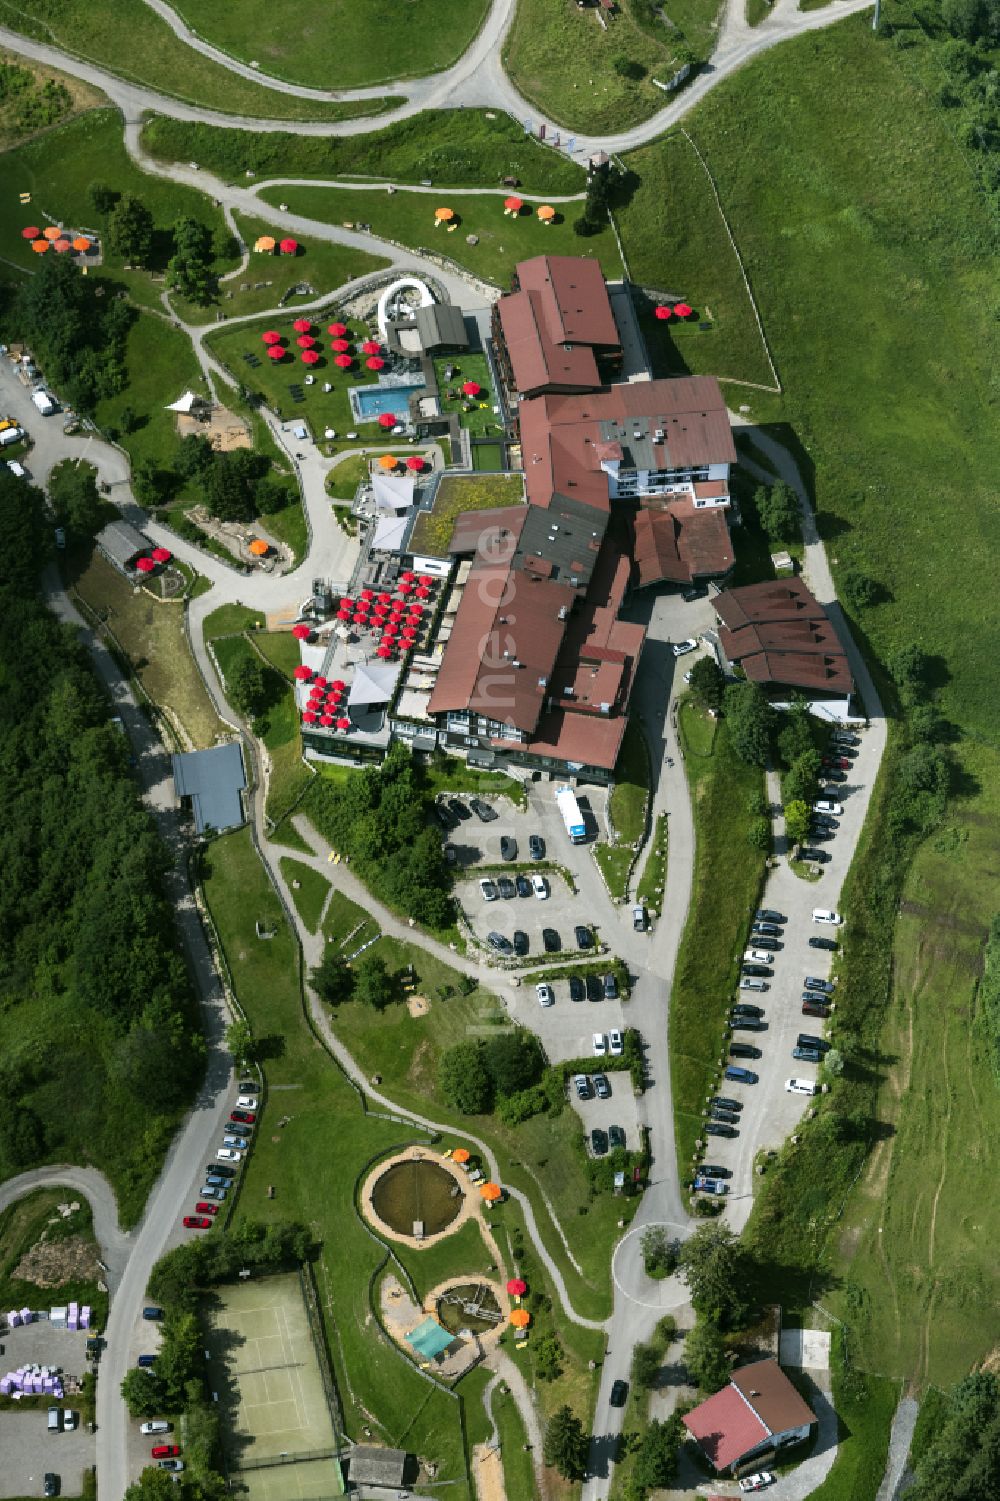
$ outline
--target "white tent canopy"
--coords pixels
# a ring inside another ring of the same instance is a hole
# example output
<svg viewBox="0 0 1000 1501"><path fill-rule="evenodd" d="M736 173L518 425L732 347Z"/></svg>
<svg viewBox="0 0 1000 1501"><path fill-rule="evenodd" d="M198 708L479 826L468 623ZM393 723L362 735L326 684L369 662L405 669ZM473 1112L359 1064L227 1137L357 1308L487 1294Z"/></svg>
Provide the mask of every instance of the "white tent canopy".
<svg viewBox="0 0 1000 1501"><path fill-rule="evenodd" d="M376 470L372 476L373 490L376 508L379 512L396 512L408 509L414 502L414 480L412 476L395 476L382 474Z"/></svg>
<svg viewBox="0 0 1000 1501"><path fill-rule="evenodd" d="M370 662L357 667L351 685L348 700L348 708L359 706L375 706L390 702L400 669L399 664L376 662Z"/></svg>
<svg viewBox="0 0 1000 1501"><path fill-rule="evenodd" d="M380 516L377 521L372 543L372 551L397 552L402 548L406 533L408 522L407 517Z"/></svg>
<svg viewBox="0 0 1000 1501"><path fill-rule="evenodd" d="M176 402L167 405L166 410L184 414L190 413L194 407L205 404L205 399L188 389Z"/></svg>

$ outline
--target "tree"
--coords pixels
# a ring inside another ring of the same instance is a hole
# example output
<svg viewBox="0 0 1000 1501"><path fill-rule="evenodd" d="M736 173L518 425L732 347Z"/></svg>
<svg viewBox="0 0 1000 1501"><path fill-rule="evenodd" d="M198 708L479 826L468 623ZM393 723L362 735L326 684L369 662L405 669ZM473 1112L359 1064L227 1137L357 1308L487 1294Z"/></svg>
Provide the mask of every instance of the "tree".
<svg viewBox="0 0 1000 1501"><path fill-rule="evenodd" d="M878 583L869 575L858 569L847 569L841 577L841 594L855 611L878 604L883 592Z"/></svg>
<svg viewBox="0 0 1000 1501"><path fill-rule="evenodd" d="M320 999L329 1005L334 1007L351 998L354 982L352 972L345 959L335 945L327 944L320 965L311 969L310 982Z"/></svg>
<svg viewBox="0 0 1000 1501"><path fill-rule="evenodd" d="M493 1081L486 1065L484 1045L477 1041L463 1041L446 1050L442 1055L439 1064L439 1088L446 1103L464 1114L478 1114L488 1112L492 1107L494 1095Z"/></svg>
<svg viewBox="0 0 1000 1501"><path fill-rule="evenodd" d="M645 76L646 70L642 64L622 53L613 58L612 65L615 72L618 76L631 81L639 81Z"/></svg>
<svg viewBox="0 0 1000 1501"><path fill-rule="evenodd" d="M784 802L800 801L809 806L817 799L819 785L819 775L822 768L822 758L817 751L810 749L799 755L782 778L782 794Z"/></svg>
<svg viewBox="0 0 1000 1501"><path fill-rule="evenodd" d="M634 1384L644 1391L652 1390L658 1383L662 1362L661 1352L655 1345L639 1343L633 1349L631 1372Z"/></svg>
<svg viewBox="0 0 1000 1501"><path fill-rule="evenodd" d="M151 255L153 236L153 219L151 213L137 197L130 193L123 193L109 214L107 236L110 249L127 263L139 266L147 266Z"/></svg>
<svg viewBox="0 0 1000 1501"><path fill-rule="evenodd" d="M535 1374L539 1379L546 1381L556 1380L561 1374L563 1369L564 1352L556 1334L548 1333L534 1346L533 1362Z"/></svg>
<svg viewBox="0 0 1000 1501"><path fill-rule="evenodd" d="M722 1336L717 1327L703 1318L699 1318L685 1340L684 1362L691 1380L703 1392L712 1393L721 1389L728 1381L731 1367ZM707 1229L715 1229L720 1227L701 1227L696 1234L700 1234Z"/></svg>
<svg viewBox="0 0 1000 1501"><path fill-rule="evenodd" d="M226 682L227 695L234 708L245 718L255 719L263 710L266 704L267 684L264 665L253 651L248 650L247 654L239 659L228 675Z"/></svg>
<svg viewBox="0 0 1000 1501"><path fill-rule="evenodd" d="M800 517L798 501L794 491L786 483L778 482L772 485L762 485L755 491L754 502L761 525L771 541L796 541L800 535Z"/></svg>
<svg viewBox="0 0 1000 1501"><path fill-rule="evenodd" d="M537 1036L525 1028L517 1028L491 1038L485 1045L485 1062L497 1093L508 1095L527 1089L541 1079L545 1066L545 1055Z"/></svg>
<svg viewBox="0 0 1000 1501"><path fill-rule="evenodd" d="M204 476L212 465L215 453L210 440L201 434L190 434L182 439L178 445L176 461L177 472L186 480Z"/></svg>
<svg viewBox="0 0 1000 1501"><path fill-rule="evenodd" d="M543 1447L543 1457L546 1465L553 1466L566 1480L582 1480L586 1472L589 1442L580 1420L565 1403L555 1411L546 1428Z"/></svg>
<svg viewBox="0 0 1000 1501"><path fill-rule="evenodd" d="M121 1384L121 1394L132 1417L148 1418L160 1411L164 1404L164 1387L156 1369L135 1367L127 1372Z"/></svg>
<svg viewBox="0 0 1000 1501"><path fill-rule="evenodd" d="M78 465L65 461L50 473L48 492L56 521L76 538L85 539L93 537L105 523L104 506L97 489L96 472L88 465Z"/></svg>
<svg viewBox="0 0 1000 1501"><path fill-rule="evenodd" d="M197 1315L192 1311L169 1312L162 1330L162 1340L155 1369L163 1390L163 1406L170 1410L177 1410L185 1406L185 1387L204 1368L203 1341Z"/></svg>
<svg viewBox="0 0 1000 1501"><path fill-rule="evenodd" d="M709 656L703 656L696 661L690 671L689 687L694 698L704 708L718 711L722 706L725 683L724 675L714 659Z"/></svg>
<svg viewBox="0 0 1000 1501"><path fill-rule="evenodd" d="M94 212L102 217L106 216L112 211L119 199L120 195L118 191L103 183L95 181L88 187L88 200Z"/></svg>
<svg viewBox="0 0 1000 1501"><path fill-rule="evenodd" d="M993 1375L982 1372L965 1377L947 1393L932 1429L933 1435L916 1463L916 1484L906 1493L916 1501L988 1501L1000 1492L1000 1384Z"/></svg>
<svg viewBox="0 0 1000 1501"><path fill-rule="evenodd" d="M650 1226L643 1231L640 1242L645 1272L651 1277L660 1279L668 1275L676 1268L678 1259L677 1243L670 1238L663 1226Z"/></svg>
<svg viewBox="0 0 1000 1501"><path fill-rule="evenodd" d="M256 1050L252 1030L248 1022L241 1017L237 1017L226 1027L225 1038L226 1048L239 1065L246 1065L254 1060Z"/></svg>
<svg viewBox="0 0 1000 1501"><path fill-rule="evenodd" d="M356 999L379 1011L383 1010L396 999L397 988L385 962L381 957L374 954L366 954L356 967L354 992Z"/></svg>
<svg viewBox="0 0 1000 1501"><path fill-rule="evenodd" d="M789 845L794 846L801 845L807 838L810 820L810 809L808 804L800 799L793 799L784 805L784 818L786 835Z"/></svg>
<svg viewBox="0 0 1000 1501"><path fill-rule="evenodd" d="M769 853L771 849L772 833L771 820L765 817L753 819L748 834L748 842L752 848L765 853Z"/></svg>
<svg viewBox="0 0 1000 1501"><path fill-rule="evenodd" d="M759 684L750 681L728 685L724 695L724 709L730 741L737 756L748 764L764 766L769 760L771 735L776 715Z"/></svg>
<svg viewBox="0 0 1000 1501"><path fill-rule="evenodd" d="M987 6L983 4L983 0L941 0L940 12L942 20L953 36L961 38L967 42L973 42L985 32L987 25L986 18Z"/></svg>
<svg viewBox="0 0 1000 1501"><path fill-rule="evenodd" d="M206 500L214 516L224 520L252 521L257 515L256 490L260 481L268 472L270 464L266 456L246 449L238 449L223 453L213 453L212 463L205 473Z"/></svg>
<svg viewBox="0 0 1000 1501"><path fill-rule="evenodd" d="M641 1494L649 1490L666 1488L671 1486L676 1477L680 1445L686 1433L678 1413L672 1413L666 1421L651 1420L643 1435L633 1463L631 1478L633 1487Z"/></svg>
<svg viewBox="0 0 1000 1501"><path fill-rule="evenodd" d="M737 1236L724 1225L701 1226L680 1248L679 1257L680 1274L690 1290L692 1304L699 1315L722 1328L737 1326L746 1313L748 1306L744 1290L749 1268L749 1259Z"/></svg>
<svg viewBox="0 0 1000 1501"><path fill-rule="evenodd" d="M797 703L778 720L776 742L780 756L786 767L791 767L800 756L816 749L810 716L804 704Z"/></svg>
<svg viewBox="0 0 1000 1501"><path fill-rule="evenodd" d="M909 643L891 653L887 660L888 669L905 701L912 701L923 696L926 686L926 679L929 665L927 656L919 646L914 643Z"/></svg>
<svg viewBox="0 0 1000 1501"><path fill-rule="evenodd" d="M211 300L215 287L211 261L211 236L205 225L187 215L176 221L173 227L174 253L167 265L166 280L169 288L188 300L204 306Z"/></svg>
<svg viewBox="0 0 1000 1501"><path fill-rule="evenodd" d="M169 1472L161 1470L150 1465L143 1469L138 1480L129 1485L125 1493L124 1501L176 1501L178 1487L173 1484L174 1476Z"/></svg>
<svg viewBox="0 0 1000 1501"><path fill-rule="evenodd" d="M834 1077L841 1077L844 1071L845 1063L843 1055L839 1049L831 1048L826 1054L823 1060L823 1064L828 1074Z"/></svg>

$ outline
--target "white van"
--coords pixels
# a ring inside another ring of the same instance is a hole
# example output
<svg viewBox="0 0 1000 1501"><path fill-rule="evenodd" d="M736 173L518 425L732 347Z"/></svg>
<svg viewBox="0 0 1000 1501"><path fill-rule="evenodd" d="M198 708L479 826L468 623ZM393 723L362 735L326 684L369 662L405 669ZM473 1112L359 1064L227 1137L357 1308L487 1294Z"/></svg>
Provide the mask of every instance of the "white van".
<svg viewBox="0 0 1000 1501"><path fill-rule="evenodd" d="M740 981L739 987L741 991L766 992L769 988L768 982L759 978L744 976Z"/></svg>
<svg viewBox="0 0 1000 1501"><path fill-rule="evenodd" d="M813 909L812 916L813 922L822 924L840 926L844 920L838 912L827 909Z"/></svg>
<svg viewBox="0 0 1000 1501"><path fill-rule="evenodd" d="M48 1414L47 1427L49 1433L58 1433L61 1429L61 1410L57 1407L48 1407Z"/></svg>
<svg viewBox="0 0 1000 1501"><path fill-rule="evenodd" d="M5 428L0 431L0 447L4 447L9 446L21 440L25 436L23 431L19 426Z"/></svg>

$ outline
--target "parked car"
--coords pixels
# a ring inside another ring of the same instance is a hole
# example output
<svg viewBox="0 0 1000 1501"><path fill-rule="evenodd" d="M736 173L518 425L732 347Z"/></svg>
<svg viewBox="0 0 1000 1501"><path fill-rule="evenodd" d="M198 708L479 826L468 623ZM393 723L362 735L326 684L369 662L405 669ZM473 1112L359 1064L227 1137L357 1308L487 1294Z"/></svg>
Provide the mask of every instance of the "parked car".
<svg viewBox="0 0 1000 1501"><path fill-rule="evenodd" d="M533 894L530 880L523 874L518 874L515 878L515 886L518 897L523 898L529 897Z"/></svg>
<svg viewBox="0 0 1000 1501"><path fill-rule="evenodd" d="M545 856L545 843L543 837L536 834L529 835L528 845L530 858L534 860L542 860Z"/></svg>
<svg viewBox="0 0 1000 1501"><path fill-rule="evenodd" d="M248 1125L230 1122L228 1128L229 1134L245 1139L251 1138L253 1133L253 1127Z"/></svg>
<svg viewBox="0 0 1000 1501"><path fill-rule="evenodd" d="M803 1048L796 1046L792 1051L792 1057L797 1061L804 1061L812 1063L820 1063L822 1060L822 1055L819 1050L812 1048Z"/></svg>
<svg viewBox="0 0 1000 1501"><path fill-rule="evenodd" d="M739 1132L736 1127L719 1122L709 1121L703 1127L704 1134L717 1137L734 1138L738 1136Z"/></svg>
<svg viewBox="0 0 1000 1501"><path fill-rule="evenodd" d="M544 928L542 931L543 949L548 953L558 952L561 948L561 940L557 931L550 928Z"/></svg>
<svg viewBox="0 0 1000 1501"><path fill-rule="evenodd" d="M832 767L841 770L849 770L852 765L852 761L846 756L828 756L823 758L822 765L828 768Z"/></svg>
<svg viewBox="0 0 1000 1501"><path fill-rule="evenodd" d="M500 846L501 859L505 861L513 861L517 859L518 848L516 839L512 836L508 835L501 836Z"/></svg>
<svg viewBox="0 0 1000 1501"><path fill-rule="evenodd" d="M470 800L470 806L472 810L482 822L491 822L496 820L498 815L495 809L478 797Z"/></svg>
<svg viewBox="0 0 1000 1501"><path fill-rule="evenodd" d="M766 1023L760 1018L746 1016L736 1013L730 1013L729 1024L733 1030L750 1031L762 1031L766 1029Z"/></svg>
<svg viewBox="0 0 1000 1501"><path fill-rule="evenodd" d="M548 898L549 894L549 886L545 877L539 874L534 874L531 878L532 889L535 897L543 900Z"/></svg>
<svg viewBox="0 0 1000 1501"><path fill-rule="evenodd" d="M733 1097L719 1096L711 1097L709 1104L728 1110L738 1111L743 1108L743 1102Z"/></svg>
<svg viewBox="0 0 1000 1501"><path fill-rule="evenodd" d="M692 1182L694 1190L716 1195L722 1195L729 1192L729 1185L722 1180L713 1178L703 1174L697 1174Z"/></svg>
<svg viewBox="0 0 1000 1501"><path fill-rule="evenodd" d="M767 981L759 978L744 976L739 983L739 988L741 991L764 992L770 989Z"/></svg>
<svg viewBox="0 0 1000 1501"><path fill-rule="evenodd" d="M740 1479L738 1483L740 1491L746 1493L753 1493L764 1489L774 1483L775 1477L773 1473L766 1471L762 1471Z"/></svg>
<svg viewBox="0 0 1000 1501"><path fill-rule="evenodd" d="M819 977L813 976L807 976L804 981L804 986L806 990L820 992L824 994L829 995L833 993L835 988L834 984Z"/></svg>
<svg viewBox="0 0 1000 1501"><path fill-rule="evenodd" d="M626 1148L626 1141L624 1129L617 1125L610 1125L608 1128L609 1144L612 1151Z"/></svg>
<svg viewBox="0 0 1000 1501"><path fill-rule="evenodd" d="M43 1479L43 1495L48 1498L57 1496L59 1492L59 1476L52 1472L45 1472Z"/></svg>
<svg viewBox="0 0 1000 1501"><path fill-rule="evenodd" d="M686 639L676 643L672 647L672 651L675 658L679 658L697 649L697 640L694 638L686 638Z"/></svg>
<svg viewBox="0 0 1000 1501"><path fill-rule="evenodd" d="M808 830L807 835L808 839L813 842L826 843L833 841L835 837L834 832L824 827L811 825Z"/></svg>
<svg viewBox="0 0 1000 1501"><path fill-rule="evenodd" d="M527 933L522 930L515 929L512 936L512 944L515 955L524 956L528 954L529 950L529 939Z"/></svg>
<svg viewBox="0 0 1000 1501"><path fill-rule="evenodd" d="M823 778L828 781L839 784L846 783L848 779L848 773L826 766L823 769Z"/></svg>
<svg viewBox="0 0 1000 1501"><path fill-rule="evenodd" d="M154 1354L140 1354L137 1359L137 1367L144 1369L150 1369L155 1366L155 1362L156 1358ZM53 1410L58 1411L58 1409Z"/></svg>
<svg viewBox="0 0 1000 1501"><path fill-rule="evenodd" d="M159 1460L157 1463L157 1468L172 1472L182 1472L185 1468L184 1461L174 1458Z"/></svg>
<svg viewBox="0 0 1000 1501"><path fill-rule="evenodd" d="M610 1405L617 1408L621 1408L625 1406L627 1399L629 1389L628 1384L625 1380L619 1378L613 1382L609 1398Z"/></svg>
<svg viewBox="0 0 1000 1501"><path fill-rule="evenodd" d="M723 1110L713 1106L709 1113L710 1119L730 1124L736 1125L740 1124L740 1117L736 1113Z"/></svg>
<svg viewBox="0 0 1000 1501"><path fill-rule="evenodd" d="M780 950L782 945L778 938L771 936L763 936L753 933L752 942L756 950L761 950L765 951L770 955L774 955ZM769 962L775 962L774 958L770 958Z"/></svg>
<svg viewBox="0 0 1000 1501"><path fill-rule="evenodd" d="M508 954L512 952L512 944L504 935L496 931L490 931L487 936L487 941L490 946L495 952L503 954Z"/></svg>
<svg viewBox="0 0 1000 1501"><path fill-rule="evenodd" d="M645 932L647 927L647 914L644 905L639 904L632 907L632 914L633 930L639 932Z"/></svg>
<svg viewBox="0 0 1000 1501"><path fill-rule="evenodd" d="M509 876L499 876L496 882L497 889L501 899L508 900L515 898L516 894L516 884Z"/></svg>
<svg viewBox="0 0 1000 1501"><path fill-rule="evenodd" d="M183 1217L183 1224L185 1228L204 1230L211 1228L212 1220L208 1216L200 1215L188 1215Z"/></svg>
<svg viewBox="0 0 1000 1501"><path fill-rule="evenodd" d="M766 949L757 947L751 947L744 950L743 961L750 963L757 963L771 965L776 962L774 955Z"/></svg>
<svg viewBox="0 0 1000 1501"><path fill-rule="evenodd" d="M442 829L449 832L457 827L458 821L448 810L444 804L440 803L436 803L433 808L433 814Z"/></svg>
<svg viewBox="0 0 1000 1501"><path fill-rule="evenodd" d="M606 1035L602 1032L594 1032L592 1038L592 1049L594 1056L602 1057L607 1056L608 1049Z"/></svg>
<svg viewBox="0 0 1000 1501"><path fill-rule="evenodd" d="M71 1409L63 1409L63 1430L69 1432L75 1431L77 1424L77 1415L75 1411Z"/></svg>
<svg viewBox="0 0 1000 1501"><path fill-rule="evenodd" d="M776 938L780 936L781 930L776 926L772 924L763 922L754 922L752 929L755 943L758 937Z"/></svg>
<svg viewBox="0 0 1000 1501"><path fill-rule="evenodd" d="M248 1145L242 1137L226 1134L223 1138L223 1146L239 1148L244 1148Z"/></svg>
<svg viewBox="0 0 1000 1501"><path fill-rule="evenodd" d="M470 811L462 801L456 797L451 797L447 799L447 807L457 820L462 821L468 820L471 816Z"/></svg>
<svg viewBox="0 0 1000 1501"><path fill-rule="evenodd" d="M540 1005L547 1007L555 1004L555 998L553 990L551 986L543 981L536 984L536 996Z"/></svg>
<svg viewBox="0 0 1000 1501"><path fill-rule="evenodd" d="M756 921L772 923L782 925L786 923L787 919L784 915L777 911L770 909L758 909L756 913Z"/></svg>
<svg viewBox="0 0 1000 1501"><path fill-rule="evenodd" d="M825 814L840 818L843 814L843 807L839 802L822 798L813 803L811 810L813 814Z"/></svg>
<svg viewBox="0 0 1000 1501"><path fill-rule="evenodd" d="M830 1007L818 1001L810 999L803 999L801 1006L802 1014L824 1019L830 1017Z"/></svg>
<svg viewBox="0 0 1000 1501"><path fill-rule="evenodd" d="M207 1214L213 1216L218 1215L220 1205L204 1201L197 1201L195 1207L196 1213L201 1214Z"/></svg>
<svg viewBox="0 0 1000 1501"><path fill-rule="evenodd" d="M237 1109L230 1113L230 1120L237 1123L247 1125L253 1125L256 1121L256 1112L246 1111Z"/></svg>
<svg viewBox="0 0 1000 1501"><path fill-rule="evenodd" d="M582 979L578 976L570 976L568 981L569 989L569 997L571 1001L576 1002L584 1001L585 995L585 987Z"/></svg>
<svg viewBox="0 0 1000 1501"><path fill-rule="evenodd" d="M618 998L618 989L616 977L614 972L607 972L603 977L603 991L605 999L613 1000Z"/></svg>
<svg viewBox="0 0 1000 1501"><path fill-rule="evenodd" d="M443 844L443 850L446 862L451 868L457 866L458 859L456 847L450 843Z"/></svg>
<svg viewBox="0 0 1000 1501"><path fill-rule="evenodd" d="M818 1084L812 1081L796 1078L790 1078L786 1080L785 1087L786 1091L811 1096L815 1096L818 1092L819 1088Z"/></svg>
<svg viewBox="0 0 1000 1501"><path fill-rule="evenodd" d="M836 911L828 909L813 909L812 918L813 922L829 925L838 926L843 923L843 917Z"/></svg>
<svg viewBox="0 0 1000 1501"><path fill-rule="evenodd" d="M732 1082L739 1082L750 1085L758 1083L758 1075L753 1071L737 1065L730 1064L725 1068L724 1077Z"/></svg>
<svg viewBox="0 0 1000 1501"><path fill-rule="evenodd" d="M588 974L584 980L588 1000L591 1002L600 1002L603 998L603 988L600 976L593 974Z"/></svg>
<svg viewBox="0 0 1000 1501"><path fill-rule="evenodd" d="M249 1095L241 1095L237 1099L236 1104L238 1108L250 1111L257 1111L259 1102L256 1097Z"/></svg>
<svg viewBox="0 0 1000 1501"><path fill-rule="evenodd" d="M206 1170L211 1174L214 1175L217 1181L225 1182L225 1180L234 1178L237 1174L237 1170L233 1168L218 1166L213 1166ZM213 1181L210 1176L209 1181Z"/></svg>
<svg viewBox="0 0 1000 1501"><path fill-rule="evenodd" d="M607 1133L603 1129L597 1128L593 1128L590 1133L591 1147L592 1152L595 1157L599 1157L607 1154L609 1145Z"/></svg>
<svg viewBox="0 0 1000 1501"><path fill-rule="evenodd" d="M732 1005L731 1010L731 1014L736 1014L751 1017L763 1017L765 1013L763 1008L755 1004L747 1002L737 1002Z"/></svg>
<svg viewBox="0 0 1000 1501"><path fill-rule="evenodd" d="M771 977L773 973L769 966L755 962L744 962L741 966L742 974L757 977Z"/></svg>
<svg viewBox="0 0 1000 1501"><path fill-rule="evenodd" d="M156 1459L176 1457L180 1454L180 1446L176 1444L158 1444L151 1447L151 1457Z"/></svg>
<svg viewBox="0 0 1000 1501"><path fill-rule="evenodd" d="M485 901L490 902L497 900L498 896L497 887L493 880L486 878L479 879L479 887L482 897Z"/></svg>
<svg viewBox="0 0 1000 1501"><path fill-rule="evenodd" d="M590 1079L588 1075L584 1074L576 1074L573 1078L574 1085L578 1098L582 1100L590 1099L592 1092Z"/></svg>
<svg viewBox="0 0 1000 1501"><path fill-rule="evenodd" d="M608 1034L608 1043L610 1055L614 1057L618 1057L623 1055L623 1035L621 1031L617 1029L611 1029Z"/></svg>
<svg viewBox="0 0 1000 1501"><path fill-rule="evenodd" d="M809 1034L800 1033L797 1037L797 1043L800 1047L813 1048L823 1053L830 1051L832 1044L824 1038Z"/></svg>
<svg viewBox="0 0 1000 1501"><path fill-rule="evenodd" d="M596 1073L593 1077L593 1083L598 1099L609 1099L611 1095L611 1089L607 1076L603 1073Z"/></svg>
<svg viewBox="0 0 1000 1501"><path fill-rule="evenodd" d="M208 1181L198 1190L199 1198L216 1198L223 1202L228 1192L229 1184L219 1178L214 1182Z"/></svg>
<svg viewBox="0 0 1000 1501"><path fill-rule="evenodd" d="M830 852L811 847L804 847L800 849L799 856L800 860L812 863L824 864L829 862L831 858Z"/></svg>
<svg viewBox="0 0 1000 1501"><path fill-rule="evenodd" d="M149 1420L141 1423L139 1431L142 1436L167 1433L172 1431L172 1424L164 1420Z"/></svg>
<svg viewBox="0 0 1000 1501"><path fill-rule="evenodd" d="M732 1177L732 1169L716 1164L702 1164L700 1170L706 1177L727 1178Z"/></svg>
<svg viewBox="0 0 1000 1501"><path fill-rule="evenodd" d="M225 1162L238 1162L242 1160L242 1153L238 1150L231 1148L220 1148L216 1153L217 1160Z"/></svg>
<svg viewBox="0 0 1000 1501"><path fill-rule="evenodd" d="M818 814L814 812L811 817L811 821L814 825L819 826L831 831L836 831L840 826L839 820L828 815L822 814Z"/></svg>
<svg viewBox="0 0 1000 1501"><path fill-rule="evenodd" d="M574 931L576 946L580 949L588 949L593 946L593 934L590 928L584 925L576 925Z"/></svg>
<svg viewBox="0 0 1000 1501"><path fill-rule="evenodd" d="M833 742L839 745L844 745L852 747L860 746L861 742L860 736L849 731L835 731L831 737Z"/></svg>
<svg viewBox="0 0 1000 1501"><path fill-rule="evenodd" d="M142 1317L146 1320L153 1321L160 1321L164 1316L164 1310L157 1306L148 1306L143 1309Z"/></svg>
<svg viewBox="0 0 1000 1501"><path fill-rule="evenodd" d="M741 1058L756 1059L762 1057L761 1050L754 1045L737 1041L731 1041L729 1045L729 1056L735 1058Z"/></svg>
<svg viewBox="0 0 1000 1501"><path fill-rule="evenodd" d="M837 940L819 936L811 936L808 941L810 947L817 949L832 951L836 951L839 947Z"/></svg>

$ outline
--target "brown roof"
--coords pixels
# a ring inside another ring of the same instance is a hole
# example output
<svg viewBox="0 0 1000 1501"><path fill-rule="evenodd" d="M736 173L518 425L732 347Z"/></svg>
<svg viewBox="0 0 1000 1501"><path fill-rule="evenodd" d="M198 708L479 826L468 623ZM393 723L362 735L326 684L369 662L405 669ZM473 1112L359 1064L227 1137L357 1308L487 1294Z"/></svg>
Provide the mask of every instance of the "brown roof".
<svg viewBox="0 0 1000 1501"><path fill-rule="evenodd" d="M722 627L719 634L721 648L730 662L738 663L751 680L764 684L773 683L815 691L852 693L854 685L846 653L832 622L801 578L766 582L720 593L714 605Z"/></svg>
<svg viewBox="0 0 1000 1501"><path fill-rule="evenodd" d="M801 578L794 578L768 581L727 591L718 596L715 602L715 609L723 623L733 629L757 621L771 621L818 618L824 616L824 610Z"/></svg>
<svg viewBox="0 0 1000 1501"><path fill-rule="evenodd" d="M773 1436L816 1422L816 1416L774 1359L766 1359L737 1369L730 1376L731 1384L749 1404Z"/></svg>
<svg viewBox="0 0 1000 1501"><path fill-rule="evenodd" d="M541 297L537 292L521 291L501 298L499 305L499 316L516 389L520 392L532 392L550 388L581 390L596 388L601 384L593 349L585 344L570 345L555 341L548 333Z"/></svg>
<svg viewBox="0 0 1000 1501"><path fill-rule="evenodd" d="M724 573L733 565L734 557L726 513L723 508L697 509L690 500L682 500L660 509L644 508L639 511L634 520L634 555L640 587L664 580L685 583L701 576Z"/></svg>
<svg viewBox="0 0 1000 1501"><path fill-rule="evenodd" d="M542 296L549 336L555 342L567 342L618 348L620 341L600 263L594 258L569 256L538 256L517 264L517 278L521 290L539 292Z"/></svg>
<svg viewBox="0 0 1000 1501"><path fill-rule="evenodd" d="M628 717L620 713L606 716L580 713L553 707L540 718L535 735L528 744L516 747L534 754L601 768L609 771L615 768ZM496 740L495 745L502 749L507 743Z"/></svg>

